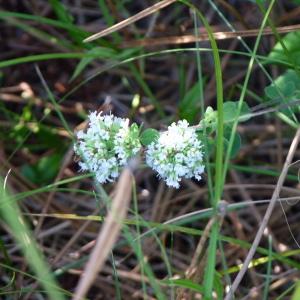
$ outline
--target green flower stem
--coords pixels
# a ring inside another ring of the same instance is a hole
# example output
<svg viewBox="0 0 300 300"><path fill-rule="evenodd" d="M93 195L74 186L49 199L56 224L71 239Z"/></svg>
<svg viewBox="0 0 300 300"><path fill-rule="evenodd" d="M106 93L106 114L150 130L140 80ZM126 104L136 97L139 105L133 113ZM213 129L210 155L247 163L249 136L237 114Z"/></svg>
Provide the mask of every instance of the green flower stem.
<svg viewBox="0 0 300 300"><path fill-rule="evenodd" d="M216 160L215 181L214 196L212 200L212 206L216 215L217 213L217 207L222 195L223 187L222 177L223 169L223 130L224 132L223 123L224 119L223 114L223 95L222 72L220 58L217 44L210 26L205 18L199 10L194 5L184 0L180 0L195 11L201 20L207 31L212 50L214 61L215 74L216 80L217 102L217 143ZM219 228L218 217L212 227L208 251L208 258L204 278L204 295L205 299L211 299L213 290L217 244L219 233Z"/></svg>

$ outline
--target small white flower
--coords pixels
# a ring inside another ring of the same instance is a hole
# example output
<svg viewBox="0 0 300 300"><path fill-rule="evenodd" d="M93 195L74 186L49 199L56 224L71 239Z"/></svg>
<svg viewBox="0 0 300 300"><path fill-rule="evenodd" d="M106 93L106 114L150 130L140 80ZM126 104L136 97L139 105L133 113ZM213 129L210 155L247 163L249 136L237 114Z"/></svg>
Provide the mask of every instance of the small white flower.
<svg viewBox="0 0 300 300"><path fill-rule="evenodd" d="M160 134L159 138L148 146L146 150L146 161L149 166L155 170L156 170L160 177L165 180L167 185L172 187L179 188L179 183L182 178L190 178L195 177L195 179L200 180L201 178L200 174L204 173L203 156L202 145L197 136L196 131L193 127L189 127L189 123L185 120L182 120L177 123L173 123L168 128L168 130Z"/></svg>
<svg viewBox="0 0 300 300"><path fill-rule="evenodd" d="M89 123L86 132L80 131L76 133L77 141L74 146L75 153L80 156L82 160L79 164L82 171L86 171L89 170L94 173L97 180L101 183L114 181L118 177L121 168L126 164L129 158L137 154L141 147L138 135L139 133L138 128L136 124L129 126L129 119L124 119L109 115L102 116L101 113L93 112L89 114Z"/></svg>

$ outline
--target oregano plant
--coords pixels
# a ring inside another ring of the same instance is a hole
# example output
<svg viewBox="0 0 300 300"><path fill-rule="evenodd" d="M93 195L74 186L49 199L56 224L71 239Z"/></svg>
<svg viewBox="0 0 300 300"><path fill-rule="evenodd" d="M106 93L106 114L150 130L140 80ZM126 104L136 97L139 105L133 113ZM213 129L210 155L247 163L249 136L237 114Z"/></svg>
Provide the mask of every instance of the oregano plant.
<svg viewBox="0 0 300 300"><path fill-rule="evenodd" d="M100 183L110 182L115 180L119 175L121 170L128 162L133 157L137 155L143 149L146 164L156 172L160 178L164 180L168 186L172 187L179 188L182 178L193 178L200 180L205 169L204 156L214 153L214 141L217 124L217 112L211 107L207 107L202 120L196 126L190 126L187 120L181 120L174 122L164 131L160 132L153 128L148 128L144 130L135 123L129 125L129 119L119 118L113 115L103 115L102 113L92 112L88 115L89 122L85 131L81 130L76 133L76 141L74 147L75 152L81 159L79 165L82 171L91 171L95 176L96 180ZM231 130L231 125L238 116L238 107L236 102L227 101L224 105L224 144L228 143ZM235 156L239 151L241 144L241 138L237 132L233 145L231 156ZM241 120L247 120L250 115L250 108L245 104L242 108L242 115ZM208 154L204 150L204 138L208 143Z"/></svg>

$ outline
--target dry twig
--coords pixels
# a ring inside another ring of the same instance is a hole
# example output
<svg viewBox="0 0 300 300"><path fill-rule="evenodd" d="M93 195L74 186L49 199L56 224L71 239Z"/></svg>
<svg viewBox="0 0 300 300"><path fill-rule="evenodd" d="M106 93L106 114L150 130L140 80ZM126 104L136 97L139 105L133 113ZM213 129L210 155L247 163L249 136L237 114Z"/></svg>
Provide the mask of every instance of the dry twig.
<svg viewBox="0 0 300 300"><path fill-rule="evenodd" d="M131 184L132 176L130 168L128 167L123 170L116 188L116 193L112 203L112 206L109 212L97 239L96 244L86 265L83 273L77 287L73 300L79 300L85 297L85 296L104 263L113 246L117 239L122 226L122 222L126 216L131 197Z"/></svg>
<svg viewBox="0 0 300 300"><path fill-rule="evenodd" d="M241 269L237 275L230 289L225 298L225 300L231 300L234 294L245 274L258 246L263 235L263 233L271 216L273 210L276 204L278 198L286 176L289 168L292 162L293 157L298 145L300 137L300 127L296 133L292 143L289 150L286 160L271 199L265 214L258 231L250 249Z"/></svg>
<svg viewBox="0 0 300 300"><path fill-rule="evenodd" d="M164 0L157 3L150 7L149 7L133 16L126 19L108 28L85 39L84 42L90 42L97 39L105 36L121 29L145 17L156 12L157 11L171 4L177 0Z"/></svg>

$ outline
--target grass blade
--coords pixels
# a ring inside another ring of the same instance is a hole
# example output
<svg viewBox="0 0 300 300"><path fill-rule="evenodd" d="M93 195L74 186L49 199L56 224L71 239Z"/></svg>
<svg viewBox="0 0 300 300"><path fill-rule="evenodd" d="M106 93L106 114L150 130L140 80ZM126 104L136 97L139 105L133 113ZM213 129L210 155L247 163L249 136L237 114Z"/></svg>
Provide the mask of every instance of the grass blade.
<svg viewBox="0 0 300 300"><path fill-rule="evenodd" d="M50 300L61 300L65 299L59 287L55 281L51 272L49 268L43 258L35 242L32 238L33 234L29 230L23 218L20 210L16 203L11 201L9 194L6 190L4 181L0 177L0 192L1 198L0 200L1 204L0 209L2 216L8 225L14 235L15 238L19 244L25 256L28 263L37 276L39 282L45 289ZM6 205L2 205L3 202Z"/></svg>

